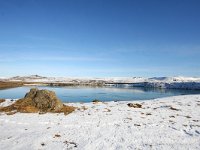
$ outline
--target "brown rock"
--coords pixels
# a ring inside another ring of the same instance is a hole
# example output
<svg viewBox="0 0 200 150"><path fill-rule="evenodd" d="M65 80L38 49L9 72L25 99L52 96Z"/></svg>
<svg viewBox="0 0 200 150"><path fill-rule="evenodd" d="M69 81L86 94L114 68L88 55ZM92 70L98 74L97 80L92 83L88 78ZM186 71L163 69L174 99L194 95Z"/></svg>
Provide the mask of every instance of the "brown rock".
<svg viewBox="0 0 200 150"><path fill-rule="evenodd" d="M102 102L99 100L95 99L91 102L95 103Z"/></svg>
<svg viewBox="0 0 200 150"><path fill-rule="evenodd" d="M24 98L18 100L13 104L9 106L1 108L0 111L8 112L16 110L18 112L27 113L46 112L64 112L64 114L68 114L74 111L75 109L75 108L71 106L67 106L62 103L56 96L55 92L46 90L40 90L33 88L35 89L31 89L30 92L27 93Z"/></svg>
<svg viewBox="0 0 200 150"><path fill-rule="evenodd" d="M95 98L92 102L94 103L92 104L96 104L102 101L99 101L101 100L96 99Z"/></svg>
<svg viewBox="0 0 200 150"><path fill-rule="evenodd" d="M169 107L171 110L180 111L180 109L175 108L171 106Z"/></svg>
<svg viewBox="0 0 200 150"><path fill-rule="evenodd" d="M142 105L137 103L133 104L135 103L130 103L126 104L130 107L137 108L142 108Z"/></svg>
<svg viewBox="0 0 200 150"><path fill-rule="evenodd" d="M63 108L63 104L62 103L56 96L55 92L46 90L39 90L35 93L35 97L33 98L33 102L36 108L37 108L41 111L58 111L62 109ZM35 92L34 90L33 92Z"/></svg>

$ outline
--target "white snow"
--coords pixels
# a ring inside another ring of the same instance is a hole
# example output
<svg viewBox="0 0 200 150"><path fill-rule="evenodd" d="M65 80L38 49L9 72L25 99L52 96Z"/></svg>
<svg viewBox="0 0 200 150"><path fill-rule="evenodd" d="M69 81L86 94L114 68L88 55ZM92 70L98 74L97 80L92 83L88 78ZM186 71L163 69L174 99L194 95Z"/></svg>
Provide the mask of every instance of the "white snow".
<svg viewBox="0 0 200 150"><path fill-rule="evenodd" d="M12 115L0 114L0 149L4 150L25 149L34 150L43 149L62 149L97 150L107 149L111 150L130 149L196 149L196 150L200 149L200 95L185 95L181 96L171 97L145 101L114 102L98 103L72 103L68 104L79 108L74 112L66 116L62 114L53 114L49 113L41 115L37 114L27 114L19 113ZM126 106L129 102L142 104L142 108L134 108ZM10 99L5 102L0 104L0 106L10 104Z"/></svg>

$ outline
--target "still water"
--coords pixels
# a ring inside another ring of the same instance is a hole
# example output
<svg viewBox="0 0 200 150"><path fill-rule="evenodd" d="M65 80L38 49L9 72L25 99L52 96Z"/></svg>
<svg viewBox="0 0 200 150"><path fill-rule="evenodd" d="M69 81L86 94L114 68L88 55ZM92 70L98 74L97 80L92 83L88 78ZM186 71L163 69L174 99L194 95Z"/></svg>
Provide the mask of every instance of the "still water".
<svg viewBox="0 0 200 150"><path fill-rule="evenodd" d="M104 101L109 101L122 100L126 101L131 100L142 100L153 99L163 97L180 95L193 94L200 94L200 90L188 90L168 89L159 89L151 88L135 87L127 88L107 87L91 87L77 86L57 87L41 86L37 86L37 88L42 89L46 89L50 90L55 91L57 96L64 102L90 102L95 99L101 100ZM0 90L0 98L11 99L16 99L24 97L24 95L32 88L36 86L24 86L26 87L21 87L9 89Z"/></svg>

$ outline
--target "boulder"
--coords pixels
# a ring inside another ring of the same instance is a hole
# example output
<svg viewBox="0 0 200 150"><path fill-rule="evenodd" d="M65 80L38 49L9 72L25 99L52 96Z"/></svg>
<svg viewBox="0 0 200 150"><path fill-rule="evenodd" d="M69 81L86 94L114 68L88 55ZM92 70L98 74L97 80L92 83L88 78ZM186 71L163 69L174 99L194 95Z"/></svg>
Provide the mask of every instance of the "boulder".
<svg viewBox="0 0 200 150"><path fill-rule="evenodd" d="M27 113L33 113L38 112L42 113L51 112L63 112L66 114L70 113L75 110L75 108L71 106L67 106L62 103L56 96L55 92L47 90L39 90L35 88L33 88L26 94L24 98L18 100L13 104L9 106L1 108L0 111L4 111L7 112L11 111Z"/></svg>
<svg viewBox="0 0 200 150"><path fill-rule="evenodd" d="M63 104L56 96L55 92L46 90L42 90L32 89L25 97L25 98L32 99L34 106L40 110L41 111L58 111L62 109L63 108Z"/></svg>
<svg viewBox="0 0 200 150"><path fill-rule="evenodd" d="M91 102L96 103L102 102L100 101L101 100L95 99Z"/></svg>
<svg viewBox="0 0 200 150"><path fill-rule="evenodd" d="M135 103L130 103L126 104L130 107L137 108L142 108L142 105L137 103L133 104Z"/></svg>

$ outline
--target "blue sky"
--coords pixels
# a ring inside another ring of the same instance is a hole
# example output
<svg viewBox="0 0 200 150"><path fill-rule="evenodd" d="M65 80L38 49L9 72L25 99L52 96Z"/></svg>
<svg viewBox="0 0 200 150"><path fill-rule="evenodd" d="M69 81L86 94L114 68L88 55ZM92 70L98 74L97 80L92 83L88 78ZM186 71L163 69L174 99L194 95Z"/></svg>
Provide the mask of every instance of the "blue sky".
<svg viewBox="0 0 200 150"><path fill-rule="evenodd" d="M88 77L138 76L150 77L155 76L200 76L200 0L92 0L0 0L0 76L9 76L39 74L45 76L65 76Z"/></svg>

